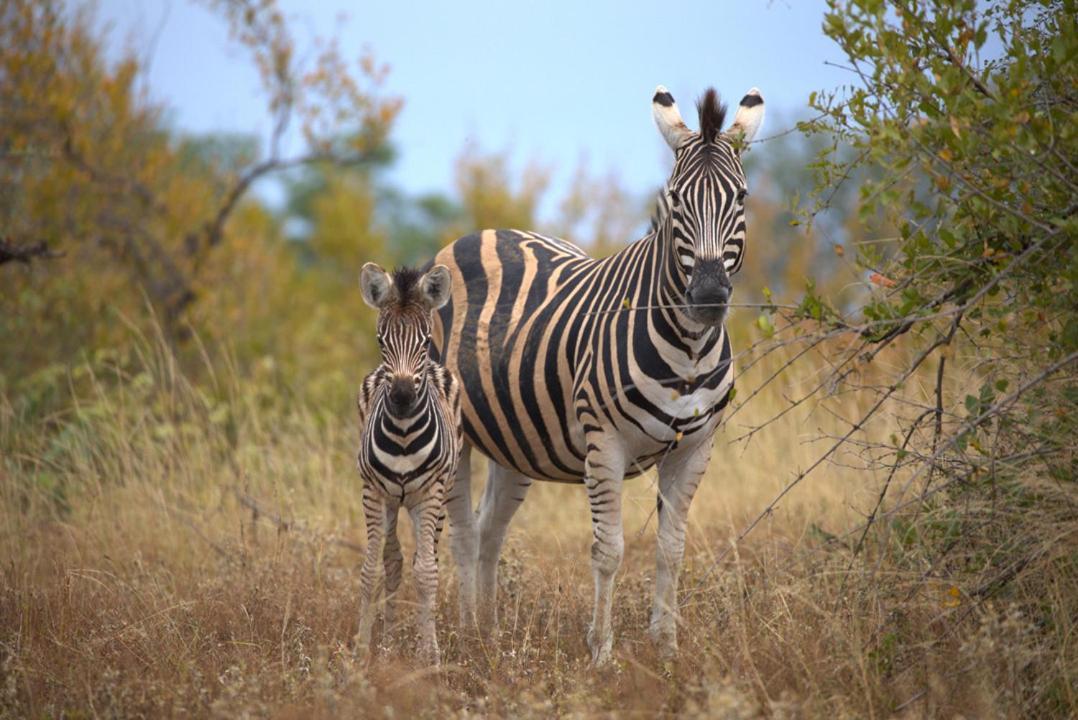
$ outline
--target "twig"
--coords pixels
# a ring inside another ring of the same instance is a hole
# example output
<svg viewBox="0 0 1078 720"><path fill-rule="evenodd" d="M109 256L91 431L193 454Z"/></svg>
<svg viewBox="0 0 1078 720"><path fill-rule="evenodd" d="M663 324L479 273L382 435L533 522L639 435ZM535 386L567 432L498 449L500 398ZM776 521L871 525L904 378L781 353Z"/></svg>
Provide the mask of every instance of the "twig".
<svg viewBox="0 0 1078 720"><path fill-rule="evenodd" d="M233 487L233 492L239 503L251 510L256 517L264 517L284 532L293 531L330 543L361 554L365 553L365 547L344 539L330 536L328 537L311 529L304 524L296 521L291 521L284 519L277 514L267 509L255 499Z"/></svg>
<svg viewBox="0 0 1078 720"><path fill-rule="evenodd" d="M12 242L10 238L0 238L0 264L11 262L19 262L28 265L33 258L44 258L49 259L62 257L63 253L57 252L50 249L46 241L41 241L19 245Z"/></svg>

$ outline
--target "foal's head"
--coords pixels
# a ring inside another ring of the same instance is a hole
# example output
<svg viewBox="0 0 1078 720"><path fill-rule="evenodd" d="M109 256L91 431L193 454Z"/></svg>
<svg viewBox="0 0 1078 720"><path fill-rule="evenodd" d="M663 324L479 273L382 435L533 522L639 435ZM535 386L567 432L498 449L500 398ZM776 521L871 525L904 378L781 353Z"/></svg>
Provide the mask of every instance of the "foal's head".
<svg viewBox="0 0 1078 720"><path fill-rule="evenodd" d="M360 277L361 290L366 303L379 311L377 326L377 334L381 355L381 364L389 389L387 406L391 414L400 417L407 416L415 407L426 387L432 324L432 312L446 304L450 296L450 275L447 266L437 265L425 273L406 267L388 273L375 263L367 263L362 269Z"/></svg>

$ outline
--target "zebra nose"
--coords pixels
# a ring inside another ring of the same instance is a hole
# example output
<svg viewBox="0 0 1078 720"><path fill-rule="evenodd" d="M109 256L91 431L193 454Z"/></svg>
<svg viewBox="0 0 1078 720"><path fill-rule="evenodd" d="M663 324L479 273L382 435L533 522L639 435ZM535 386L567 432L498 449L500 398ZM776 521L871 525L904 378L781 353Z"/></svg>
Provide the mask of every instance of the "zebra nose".
<svg viewBox="0 0 1078 720"><path fill-rule="evenodd" d="M725 305L729 301L730 295L730 288L720 284L705 284L700 287L690 290L688 294L691 304L699 306L714 306Z"/></svg>
<svg viewBox="0 0 1078 720"><path fill-rule="evenodd" d="M724 317L732 289L729 279L721 262L702 262L694 271L693 277L686 294L686 300L693 309L693 313L699 320L710 323L719 321Z"/></svg>
<svg viewBox="0 0 1078 720"><path fill-rule="evenodd" d="M412 407L416 399L416 394L415 385L411 378L404 378L398 377L393 380L390 390L389 399L392 406L398 410L406 410Z"/></svg>

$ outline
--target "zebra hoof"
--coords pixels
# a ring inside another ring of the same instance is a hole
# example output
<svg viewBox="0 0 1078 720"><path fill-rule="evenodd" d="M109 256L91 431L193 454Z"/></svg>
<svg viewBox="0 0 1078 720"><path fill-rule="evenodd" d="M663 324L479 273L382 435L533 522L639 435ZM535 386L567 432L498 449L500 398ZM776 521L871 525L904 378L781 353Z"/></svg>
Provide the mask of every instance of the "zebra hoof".
<svg viewBox="0 0 1078 720"><path fill-rule="evenodd" d="M594 628L589 628L587 639L588 645L591 652L591 666L596 669L601 668L609 664L612 658L613 635L609 634L602 638L597 638Z"/></svg>
<svg viewBox="0 0 1078 720"><path fill-rule="evenodd" d="M421 662L427 666L436 668L440 666L440 651L436 640L434 641L422 641L419 646L417 654Z"/></svg>
<svg viewBox="0 0 1078 720"><path fill-rule="evenodd" d="M663 660L672 660L677 658L678 654L678 645L676 632L676 628L670 627L663 627L662 625L652 624L649 628L649 635L657 650L658 655Z"/></svg>
<svg viewBox="0 0 1078 720"><path fill-rule="evenodd" d="M364 638L358 633L353 637L352 650L352 661L361 664L369 662L372 656L371 645L369 637Z"/></svg>

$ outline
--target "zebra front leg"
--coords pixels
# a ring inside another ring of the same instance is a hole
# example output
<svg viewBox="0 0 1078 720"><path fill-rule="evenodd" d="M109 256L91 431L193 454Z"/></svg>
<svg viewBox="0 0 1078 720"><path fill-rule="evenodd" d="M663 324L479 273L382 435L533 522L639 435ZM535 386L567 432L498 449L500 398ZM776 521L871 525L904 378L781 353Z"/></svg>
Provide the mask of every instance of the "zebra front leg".
<svg viewBox="0 0 1078 720"><path fill-rule="evenodd" d="M384 530L385 504L378 490L374 488L372 483L364 483L362 502L366 524L367 546L360 574L359 621L355 643L357 654L366 655L369 649L374 610L373 605L379 590L378 585L380 578L382 546L385 535Z"/></svg>
<svg viewBox="0 0 1078 720"><path fill-rule="evenodd" d="M455 480L446 500L446 505L451 523L451 548L457 568L460 621L461 626L466 628L474 626L476 621L476 573L478 561L479 543L477 518L471 501L471 448L466 443L462 448Z"/></svg>
<svg viewBox="0 0 1078 720"><path fill-rule="evenodd" d="M531 479L514 470L503 467L490 460L487 486L480 504L479 521L478 595L479 599L478 619L481 630L488 633L496 629L498 620L497 613L497 596L498 592L497 573L500 555L511 519L524 500L532 483Z"/></svg>
<svg viewBox="0 0 1078 720"><path fill-rule="evenodd" d="M622 522L622 491L624 468L622 453L609 438L596 433L588 434L588 449L585 480L592 517L594 538L591 548L592 566L595 586L593 618L587 638L592 657L592 665L599 668L611 659L613 642L612 619L612 605L615 574L620 566L624 552L624 542Z"/></svg>
<svg viewBox="0 0 1078 720"><path fill-rule="evenodd" d="M706 432L706 438L693 447L682 447L672 452L659 466L658 523L656 557L656 578L649 632L661 655L671 658L677 654L677 637L678 609L677 596L679 576L683 560L688 512L695 493L710 458L714 434Z"/></svg>
<svg viewBox="0 0 1078 720"><path fill-rule="evenodd" d="M413 567L418 599L418 630L419 634L418 653L422 660L430 665L437 666L440 660L434 615L437 598L438 574L437 550L438 538L444 519L444 486L439 481L421 501L409 509L415 533L416 548Z"/></svg>
<svg viewBox="0 0 1078 720"><path fill-rule="evenodd" d="M385 528L385 540L383 558L385 577L384 585L385 589L384 622L383 642L387 641L392 635L396 622L396 594L401 582L403 559L400 542L397 532L397 523L399 512L399 503L387 500L384 504Z"/></svg>

